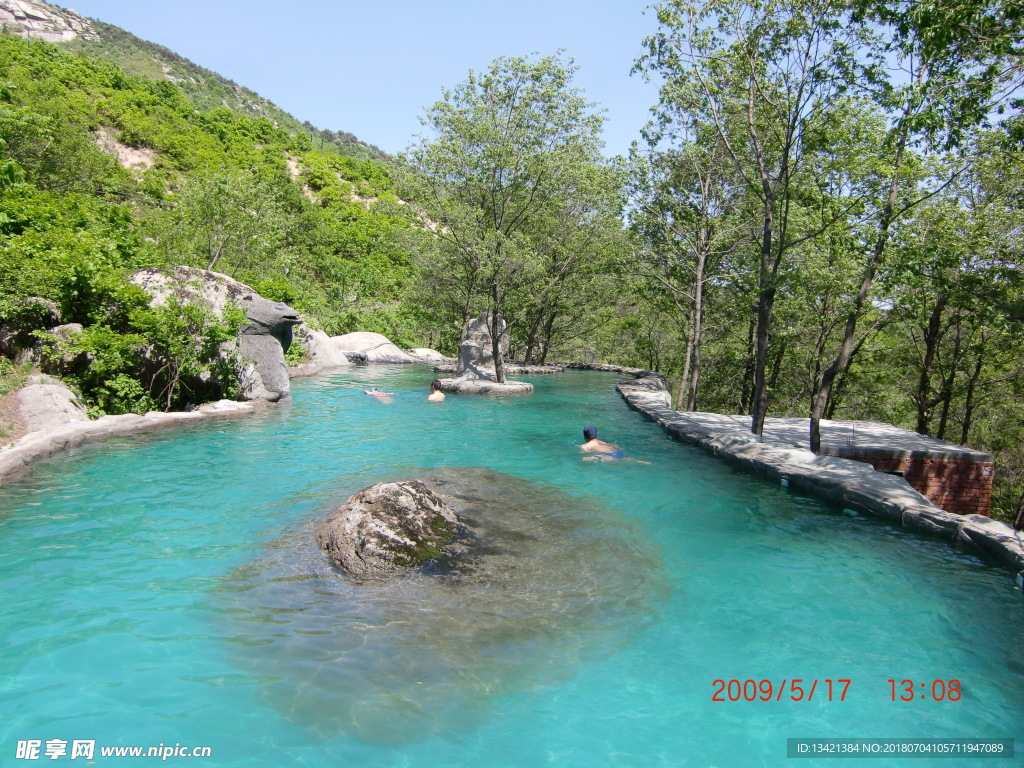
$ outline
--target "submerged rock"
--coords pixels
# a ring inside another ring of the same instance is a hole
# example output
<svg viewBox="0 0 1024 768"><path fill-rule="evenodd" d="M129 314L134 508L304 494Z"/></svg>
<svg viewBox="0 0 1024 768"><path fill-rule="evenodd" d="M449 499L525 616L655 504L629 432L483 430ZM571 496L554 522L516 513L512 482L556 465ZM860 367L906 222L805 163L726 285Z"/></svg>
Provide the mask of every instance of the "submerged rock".
<svg viewBox="0 0 1024 768"><path fill-rule="evenodd" d="M439 556L443 547L453 541L459 524L455 513L419 480L380 483L359 491L317 528L317 542L334 564L353 576L376 577L394 574L401 566L411 566Z"/></svg>
<svg viewBox="0 0 1024 768"><path fill-rule="evenodd" d="M350 579L331 566L315 543L313 520L273 542L247 565L237 570L214 598L228 654L243 671L261 678L260 697L290 721L326 740L349 734L369 743L394 746L470 731L487 719L493 698L566 682L583 665L614 654L653 622L667 591L662 568L645 535L620 512L593 498L583 498L491 470L448 468L415 472L434 495L454 511L465 527L441 557L383 580Z"/></svg>

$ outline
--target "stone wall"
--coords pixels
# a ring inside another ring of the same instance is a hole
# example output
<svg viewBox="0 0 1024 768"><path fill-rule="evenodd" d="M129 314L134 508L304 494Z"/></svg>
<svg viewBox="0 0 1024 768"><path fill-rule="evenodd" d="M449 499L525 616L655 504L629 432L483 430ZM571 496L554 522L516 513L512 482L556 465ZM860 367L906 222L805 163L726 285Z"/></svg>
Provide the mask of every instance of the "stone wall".
<svg viewBox="0 0 1024 768"><path fill-rule="evenodd" d="M34 463L85 444L115 436L151 432L159 429L206 421L242 417L262 412L268 407L266 401L242 402L224 400L205 404L190 412L150 412L143 415L132 414L108 415L95 420L74 422L59 428L30 433L11 444L0 448L0 485L13 480L26 473Z"/></svg>

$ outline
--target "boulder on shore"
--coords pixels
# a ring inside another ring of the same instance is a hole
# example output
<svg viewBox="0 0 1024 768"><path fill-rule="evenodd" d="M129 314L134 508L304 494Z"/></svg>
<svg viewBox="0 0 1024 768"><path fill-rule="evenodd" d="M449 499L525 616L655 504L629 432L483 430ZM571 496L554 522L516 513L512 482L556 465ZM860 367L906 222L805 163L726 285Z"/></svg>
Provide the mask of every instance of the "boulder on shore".
<svg viewBox="0 0 1024 768"><path fill-rule="evenodd" d="M317 542L333 564L355 577L376 578L388 576L399 570L438 557L444 547L454 540L460 525L454 511L442 501L420 480L410 480L401 482L379 483L358 492L317 528Z"/></svg>
<svg viewBox="0 0 1024 768"><path fill-rule="evenodd" d="M242 399L276 402L290 398L290 384L284 355L292 342L292 328L301 322L298 313L288 305L266 299L250 287L224 274L185 266L177 266L166 269L146 268L135 273L130 280L151 295L153 306L164 305L172 294L181 302L203 305L220 320L229 301L245 311L247 322L240 327L237 342L225 344L224 355L236 354L246 361L240 374Z"/></svg>
<svg viewBox="0 0 1024 768"><path fill-rule="evenodd" d="M289 376L293 377L312 376L327 370L348 366L352 364L345 352L340 349L336 343L337 337L330 337L325 332L311 328L305 323L301 323L294 331L296 343L300 343L305 350L307 362L288 368Z"/></svg>
<svg viewBox="0 0 1024 768"><path fill-rule="evenodd" d="M331 337L332 342L338 350L344 351L348 358L353 362L362 364L377 363L392 363L403 364L417 361L398 347L382 334L370 332L354 332L340 336Z"/></svg>
<svg viewBox="0 0 1024 768"><path fill-rule="evenodd" d="M430 348L414 348L407 351L410 355L418 360L433 361L443 361L447 359L439 352Z"/></svg>
<svg viewBox="0 0 1024 768"><path fill-rule="evenodd" d="M16 391L17 405L16 416L25 434L45 430L58 429L74 422L84 422L88 420L86 409L75 393L62 383L47 376L32 376L27 385Z"/></svg>

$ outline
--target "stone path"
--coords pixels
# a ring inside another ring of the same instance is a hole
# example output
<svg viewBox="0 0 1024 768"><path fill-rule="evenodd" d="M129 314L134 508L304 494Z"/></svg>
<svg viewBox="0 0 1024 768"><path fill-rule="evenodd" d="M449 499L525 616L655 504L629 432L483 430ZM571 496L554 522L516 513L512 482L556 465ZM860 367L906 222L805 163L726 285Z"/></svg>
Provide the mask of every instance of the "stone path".
<svg viewBox="0 0 1024 768"><path fill-rule="evenodd" d="M900 477L876 471L868 464L850 459L816 455L805 447L804 419L773 419L774 426L764 439L749 433L749 418L702 413L683 413L672 410L668 383L661 375L644 371L635 380L618 383L617 389L631 406L656 422L675 438L695 445L742 469L837 505L882 518L904 528L950 540L962 549L984 556L1018 573L1018 584L1024 584L1024 545L1022 534L1004 523L979 515L956 515L936 507ZM886 429L869 428L865 439L884 442L895 428L879 424ZM836 422L829 440L841 440L846 428L843 422ZM958 451L970 450L954 446Z"/></svg>

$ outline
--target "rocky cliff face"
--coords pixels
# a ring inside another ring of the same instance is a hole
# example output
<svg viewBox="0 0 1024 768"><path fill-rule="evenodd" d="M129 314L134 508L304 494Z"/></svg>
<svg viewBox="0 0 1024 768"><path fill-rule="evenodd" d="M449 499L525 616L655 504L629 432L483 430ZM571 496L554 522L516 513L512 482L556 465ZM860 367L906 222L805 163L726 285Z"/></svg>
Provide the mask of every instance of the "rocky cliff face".
<svg viewBox="0 0 1024 768"><path fill-rule="evenodd" d="M99 39L89 20L82 17L74 9L64 9L39 0L0 0L0 27L8 32L28 38L45 40L51 42L67 42L78 37L87 40Z"/></svg>

